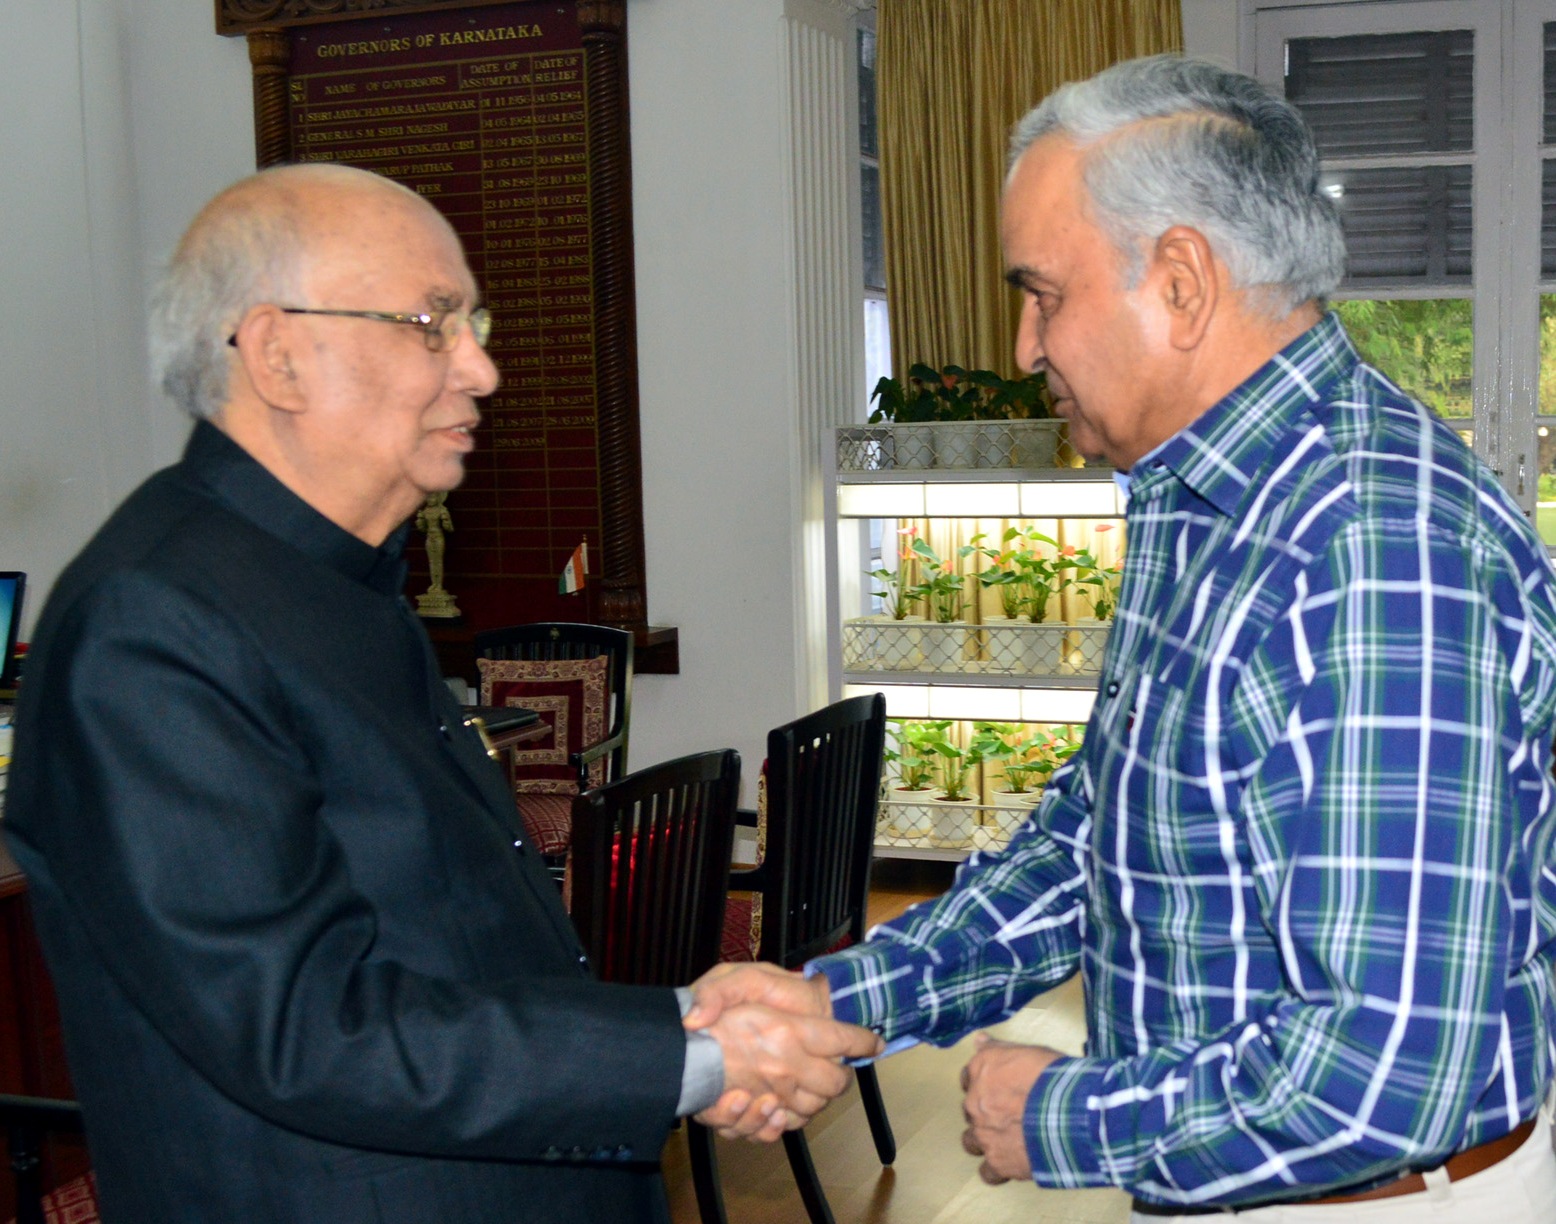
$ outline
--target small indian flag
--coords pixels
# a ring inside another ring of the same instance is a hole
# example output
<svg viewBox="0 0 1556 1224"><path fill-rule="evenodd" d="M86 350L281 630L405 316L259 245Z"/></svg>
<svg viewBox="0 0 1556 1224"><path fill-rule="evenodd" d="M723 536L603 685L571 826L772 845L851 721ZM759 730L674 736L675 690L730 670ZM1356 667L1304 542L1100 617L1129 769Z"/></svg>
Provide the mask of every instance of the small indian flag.
<svg viewBox="0 0 1556 1224"><path fill-rule="evenodd" d="M571 555L559 578L558 589L560 594L570 594L575 593L584 587L587 573L587 563L586 542L580 542Z"/></svg>

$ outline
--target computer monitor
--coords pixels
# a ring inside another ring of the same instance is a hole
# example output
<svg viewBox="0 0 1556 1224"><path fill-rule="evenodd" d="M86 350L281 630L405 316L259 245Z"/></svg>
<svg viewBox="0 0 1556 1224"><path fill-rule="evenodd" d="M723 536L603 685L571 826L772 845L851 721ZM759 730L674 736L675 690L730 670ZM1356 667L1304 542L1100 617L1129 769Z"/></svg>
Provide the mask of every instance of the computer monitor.
<svg viewBox="0 0 1556 1224"><path fill-rule="evenodd" d="M0 646L4 647L0 659L0 691L8 692L16 687L17 673L16 646L21 620L26 575L22 572L0 571Z"/></svg>

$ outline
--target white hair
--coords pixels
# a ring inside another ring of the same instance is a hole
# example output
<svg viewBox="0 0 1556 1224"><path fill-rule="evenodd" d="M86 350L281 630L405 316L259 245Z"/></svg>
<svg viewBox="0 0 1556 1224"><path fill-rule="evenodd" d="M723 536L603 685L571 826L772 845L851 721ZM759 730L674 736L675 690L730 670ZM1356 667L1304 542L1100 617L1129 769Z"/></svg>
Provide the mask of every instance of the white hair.
<svg viewBox="0 0 1556 1224"><path fill-rule="evenodd" d="M1151 243L1173 225L1187 225L1204 234L1240 289L1261 291L1270 306L1284 311L1328 296L1343 279L1345 259L1344 237L1333 202L1318 189L1318 157L1310 132L1296 108L1252 78L1205 63L1169 55L1122 62L1089 79L1062 86L1016 124L1011 141L1011 168L1032 143L1050 133L1062 134L1084 150L1082 172L1095 218L1123 257L1131 279L1137 284Z"/></svg>
<svg viewBox="0 0 1556 1224"><path fill-rule="evenodd" d="M234 350L228 341L247 312L260 303L299 303L308 250L310 209L317 206L311 191L322 187L350 193L380 187L420 198L393 181L356 168L327 164L276 166L233 184L208 203L185 232L152 296L148 324L151 367L154 380L179 407L196 419L211 417L226 403Z"/></svg>

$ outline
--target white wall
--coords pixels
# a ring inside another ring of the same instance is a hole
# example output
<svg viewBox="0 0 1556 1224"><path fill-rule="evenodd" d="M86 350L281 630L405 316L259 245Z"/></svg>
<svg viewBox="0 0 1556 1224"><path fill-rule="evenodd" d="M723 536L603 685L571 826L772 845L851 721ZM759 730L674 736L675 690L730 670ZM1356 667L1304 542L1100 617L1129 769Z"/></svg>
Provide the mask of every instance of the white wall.
<svg viewBox="0 0 1556 1224"><path fill-rule="evenodd" d="M0 337L0 567L29 571L28 630L50 583L99 522L145 474L175 456L188 426L152 392L144 370L144 304L148 278L199 201L253 163L245 47L212 35L210 9L169 2L131 6L128 0L18 0L0 7L0 102L8 119L0 129L0 213L6 236L0 247L0 278L8 313Z"/></svg>
<svg viewBox="0 0 1556 1224"><path fill-rule="evenodd" d="M629 48L645 509L651 620L680 627L681 676L641 678L635 699L633 759L638 763L718 745L740 748L750 777L761 759L766 728L794 718L794 602L790 593L796 572L789 461L794 426L786 306L791 275L785 267L780 61L782 4L777 0L650 0L630 6Z"/></svg>
<svg viewBox="0 0 1556 1224"><path fill-rule="evenodd" d="M1180 0L1186 54L1214 62L1231 69L1238 69L1238 35L1239 7L1238 0Z"/></svg>
<svg viewBox="0 0 1556 1224"><path fill-rule="evenodd" d="M629 41L639 302L648 591L651 620L681 628L681 675L641 678L634 713L633 764L705 748L736 746L755 770L768 728L796 716L795 580L798 544L791 529L792 340L785 322L786 267L780 58L783 0L633 0ZM211 4L171 0L9 0L0 10L0 95L8 121L0 130L0 275L10 315L0 333L0 566L30 572L29 626L58 572L117 502L146 474L176 457L189 426L148 386L143 356L146 289L185 224L207 197L253 167L252 108L246 44L214 35Z"/></svg>

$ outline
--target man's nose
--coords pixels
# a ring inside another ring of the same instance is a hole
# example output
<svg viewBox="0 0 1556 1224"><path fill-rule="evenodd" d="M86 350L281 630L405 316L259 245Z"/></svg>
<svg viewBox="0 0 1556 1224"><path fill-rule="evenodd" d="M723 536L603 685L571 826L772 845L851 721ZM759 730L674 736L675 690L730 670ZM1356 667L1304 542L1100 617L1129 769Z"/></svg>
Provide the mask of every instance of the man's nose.
<svg viewBox="0 0 1556 1224"><path fill-rule="evenodd" d="M500 375L488 352L477 341L471 327L465 327L460 330L453 349L450 376L459 389L475 397L484 397L495 391L500 383Z"/></svg>
<svg viewBox="0 0 1556 1224"><path fill-rule="evenodd" d="M1040 320L1034 300L1027 298L1023 303L1017 328L1014 357L1019 368L1028 373L1034 373L1045 368L1045 352L1042 342Z"/></svg>

